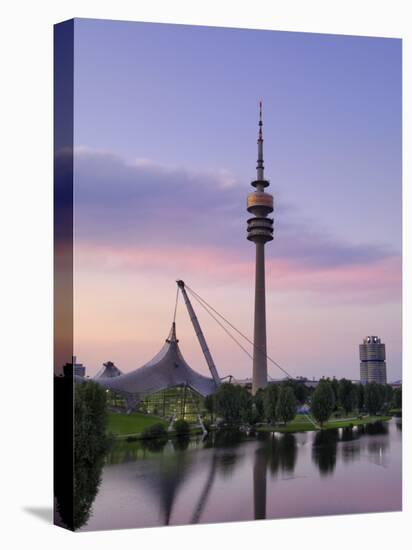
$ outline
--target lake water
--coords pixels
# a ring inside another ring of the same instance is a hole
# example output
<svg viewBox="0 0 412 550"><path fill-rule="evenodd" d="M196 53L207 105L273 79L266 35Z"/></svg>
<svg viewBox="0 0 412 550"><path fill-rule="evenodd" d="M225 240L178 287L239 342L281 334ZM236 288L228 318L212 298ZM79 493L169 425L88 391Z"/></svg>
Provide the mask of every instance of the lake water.
<svg viewBox="0 0 412 550"><path fill-rule="evenodd" d="M258 436L218 433L207 437L180 441L169 441L163 445L120 442L116 444L108 455L102 471L102 481L92 506L90 520L80 530L93 530L189 524L354 513L396 511L401 509L402 494L401 471L402 419L394 419L389 422L356 428L292 434L265 434Z"/></svg>

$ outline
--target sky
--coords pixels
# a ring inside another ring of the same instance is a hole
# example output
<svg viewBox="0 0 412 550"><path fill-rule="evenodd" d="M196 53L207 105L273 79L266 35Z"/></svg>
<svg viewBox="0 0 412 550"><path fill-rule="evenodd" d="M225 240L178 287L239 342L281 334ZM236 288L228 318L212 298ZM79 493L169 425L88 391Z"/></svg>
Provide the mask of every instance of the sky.
<svg viewBox="0 0 412 550"><path fill-rule="evenodd" d="M258 102L263 100L265 176L272 182L268 189L274 196L275 239L266 245L267 322L268 354L294 376L359 378L359 344L366 335L379 335L386 344L388 380L401 379L401 40L391 39L79 19L75 23L74 101L75 109L75 352L91 376L109 359L126 373L144 364L158 352L171 327L176 294L176 280L180 278L250 337L253 333L254 245L246 240L246 198L256 173ZM251 361L197 304L193 304L221 376L251 377ZM181 299L177 311L177 330L183 356L193 368L207 375L207 366ZM277 379L283 373L269 363L269 375Z"/></svg>

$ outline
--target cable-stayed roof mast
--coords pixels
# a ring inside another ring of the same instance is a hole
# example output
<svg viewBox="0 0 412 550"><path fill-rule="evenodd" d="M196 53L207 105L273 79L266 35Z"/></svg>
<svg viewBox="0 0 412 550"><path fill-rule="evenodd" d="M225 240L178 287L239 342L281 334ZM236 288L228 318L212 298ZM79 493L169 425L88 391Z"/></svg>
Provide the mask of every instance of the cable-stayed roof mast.
<svg viewBox="0 0 412 550"><path fill-rule="evenodd" d="M185 288L185 284L183 280L178 280L177 283L178 287L181 291L189 314L191 320L200 345L205 358L214 381L217 387L222 383L219 376L213 359L200 326L199 322L195 313L193 307L187 294Z"/></svg>

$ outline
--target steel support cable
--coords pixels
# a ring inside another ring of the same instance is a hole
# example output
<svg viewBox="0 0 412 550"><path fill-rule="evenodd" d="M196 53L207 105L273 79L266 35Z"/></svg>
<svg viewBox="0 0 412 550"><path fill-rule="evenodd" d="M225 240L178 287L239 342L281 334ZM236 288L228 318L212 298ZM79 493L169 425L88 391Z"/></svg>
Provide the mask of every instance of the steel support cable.
<svg viewBox="0 0 412 550"><path fill-rule="evenodd" d="M234 330L256 349L259 349L252 340L251 340L238 329L229 321L209 304L201 297L194 291L189 287L185 285L187 290L191 293L194 298L198 300L202 304L203 303L209 308L215 313L222 319ZM265 353L267 359L271 362L276 366L290 378L293 379L294 377L292 376L272 358Z"/></svg>
<svg viewBox="0 0 412 550"><path fill-rule="evenodd" d="M209 304L193 290L186 286L193 296L202 302L213 311L229 325L234 330L256 349L258 349L254 342L252 341L238 329L229 321ZM265 353L266 358L286 374L290 378L294 378L290 374L273 359Z"/></svg>
<svg viewBox="0 0 412 550"><path fill-rule="evenodd" d="M209 310L194 294L192 296L199 304L216 322L226 333L249 357L249 358L253 359L253 357L242 345L228 330ZM186 288L189 290L187 286L186 284Z"/></svg>

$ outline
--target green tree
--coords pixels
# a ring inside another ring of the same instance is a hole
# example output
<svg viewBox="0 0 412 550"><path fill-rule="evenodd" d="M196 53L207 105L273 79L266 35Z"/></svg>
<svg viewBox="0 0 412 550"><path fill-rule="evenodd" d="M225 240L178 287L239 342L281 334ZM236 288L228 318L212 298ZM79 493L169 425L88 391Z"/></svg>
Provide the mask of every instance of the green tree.
<svg viewBox="0 0 412 550"><path fill-rule="evenodd" d="M361 411L364 407L364 385L362 384L356 384L357 396L357 402L359 411Z"/></svg>
<svg viewBox="0 0 412 550"><path fill-rule="evenodd" d="M75 384L74 399L74 505L73 528L76 529L86 523L90 514L90 510L100 484L104 457L109 445L109 439L107 435L107 427L108 419L106 403L106 392L101 386L91 381Z"/></svg>
<svg viewBox="0 0 412 550"><path fill-rule="evenodd" d="M186 420L182 419L177 419L174 423L173 427L175 431L177 436L182 437L187 436L189 433L189 424Z"/></svg>
<svg viewBox="0 0 412 550"><path fill-rule="evenodd" d="M221 417L227 424L237 424L241 422L244 417L249 405L250 397L246 389L238 385L227 383L222 383L214 395L215 409L217 415Z"/></svg>
<svg viewBox="0 0 412 550"><path fill-rule="evenodd" d="M167 438L167 431L165 427L162 423L155 423L145 428L142 433L142 438L145 439L160 439Z"/></svg>
<svg viewBox="0 0 412 550"><path fill-rule="evenodd" d="M214 394L211 394L206 397L204 401L204 405L206 409L210 415L211 422L213 423L214 421L215 405Z"/></svg>
<svg viewBox="0 0 412 550"><path fill-rule="evenodd" d="M295 418L296 414L297 401L293 390L290 386L286 385L282 385L280 389L277 401L276 410L276 416L284 422L285 424Z"/></svg>
<svg viewBox="0 0 412 550"><path fill-rule="evenodd" d="M335 395L330 381L321 378L312 396L311 411L314 417L320 424L323 427L324 422L328 420L332 413L335 407Z"/></svg>
<svg viewBox="0 0 412 550"><path fill-rule="evenodd" d="M393 393L392 404L394 408L402 408L402 388L396 388Z"/></svg>
<svg viewBox="0 0 412 550"><path fill-rule="evenodd" d="M339 382L334 376L332 380L331 381L328 377L327 381L331 383L330 384L334 394L334 410L336 410L339 404Z"/></svg>
<svg viewBox="0 0 412 550"><path fill-rule="evenodd" d="M359 396L357 388L357 384L353 383L352 384L352 410L358 410L359 408Z"/></svg>
<svg viewBox="0 0 412 550"><path fill-rule="evenodd" d="M358 397L356 387L350 380L344 378L339 381L338 394L339 401L346 414L354 410L357 406Z"/></svg>
<svg viewBox="0 0 412 550"><path fill-rule="evenodd" d="M388 409L390 407L393 399L393 388L389 384L385 384L384 389L385 387L385 403Z"/></svg>
<svg viewBox="0 0 412 550"><path fill-rule="evenodd" d="M238 386L239 390L240 414L240 419L242 423L249 424L255 424L258 417L253 397L246 389Z"/></svg>
<svg viewBox="0 0 412 550"><path fill-rule="evenodd" d="M306 402L308 395L309 392L303 381L291 379L287 379L283 384L291 387L295 395L296 399L298 403L303 404Z"/></svg>
<svg viewBox="0 0 412 550"><path fill-rule="evenodd" d="M379 384L375 382L370 382L365 385L364 395L365 407L370 415L376 415L377 412L380 411L384 404L385 394L384 388Z"/></svg>
<svg viewBox="0 0 412 550"><path fill-rule="evenodd" d="M278 397L279 390L277 384L269 384L264 391L264 415L268 422L272 424L275 424L277 420L277 409L276 409Z"/></svg>
<svg viewBox="0 0 412 550"><path fill-rule="evenodd" d="M253 403L255 418L256 422L263 422L265 418L264 403L265 390L261 389L259 389L256 393L253 399Z"/></svg>
<svg viewBox="0 0 412 550"><path fill-rule="evenodd" d="M294 391L296 399L297 400L299 404L303 405L306 401L308 397L308 389L303 382L296 382L295 385Z"/></svg>

